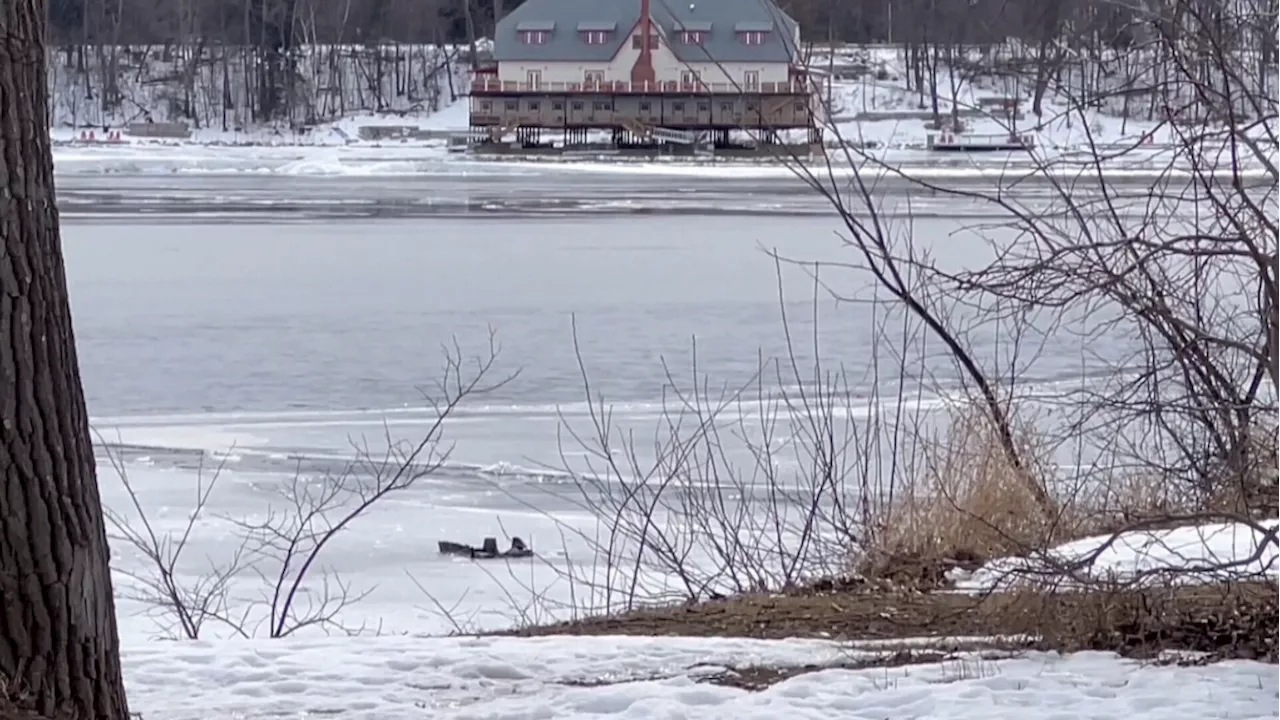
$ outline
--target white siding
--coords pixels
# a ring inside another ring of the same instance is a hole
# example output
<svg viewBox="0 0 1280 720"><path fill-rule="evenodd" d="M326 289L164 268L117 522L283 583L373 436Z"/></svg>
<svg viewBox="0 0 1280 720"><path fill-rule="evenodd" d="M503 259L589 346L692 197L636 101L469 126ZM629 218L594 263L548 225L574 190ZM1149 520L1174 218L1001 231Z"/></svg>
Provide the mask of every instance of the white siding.
<svg viewBox="0 0 1280 720"><path fill-rule="evenodd" d="M498 76L504 82L527 82L529 70L540 71L542 83L582 83L587 71L603 71L605 82L630 81L632 67L641 51L633 48L631 39L627 38L612 62L602 63L530 61L499 63ZM742 85L746 71L758 71L760 83L788 82L789 64L784 62L734 63L694 62L684 63L677 59L668 47L665 37L653 54L655 74L659 82L680 81L684 70L698 71L703 83L734 83Z"/></svg>
<svg viewBox="0 0 1280 720"><path fill-rule="evenodd" d="M784 83L788 81L789 71L787 63L689 63L687 68L699 72L702 82L710 84L719 83L737 83L740 87L744 81L745 73L749 71L759 72L759 83Z"/></svg>

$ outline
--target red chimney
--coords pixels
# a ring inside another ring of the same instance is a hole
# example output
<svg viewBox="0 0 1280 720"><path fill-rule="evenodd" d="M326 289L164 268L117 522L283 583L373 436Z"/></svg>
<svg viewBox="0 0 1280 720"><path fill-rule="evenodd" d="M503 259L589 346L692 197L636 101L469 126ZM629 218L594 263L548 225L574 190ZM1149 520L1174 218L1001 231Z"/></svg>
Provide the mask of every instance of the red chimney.
<svg viewBox="0 0 1280 720"><path fill-rule="evenodd" d="M640 0L641 6L641 14L639 27L642 38L640 52L633 66L630 79L633 84L640 83L656 84L656 75L653 65L651 42L653 34L651 20L651 9L650 0Z"/></svg>

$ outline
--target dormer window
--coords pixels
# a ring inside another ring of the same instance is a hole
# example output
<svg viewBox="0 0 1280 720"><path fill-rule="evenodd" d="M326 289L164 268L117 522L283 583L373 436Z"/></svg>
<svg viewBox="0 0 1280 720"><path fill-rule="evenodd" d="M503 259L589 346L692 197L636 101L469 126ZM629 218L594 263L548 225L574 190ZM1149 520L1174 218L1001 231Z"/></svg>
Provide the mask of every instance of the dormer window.
<svg viewBox="0 0 1280 720"><path fill-rule="evenodd" d="M578 24L577 29L581 40L584 44L593 45L603 45L608 43L613 39L613 35L616 29L616 23L612 22L582 22Z"/></svg>
<svg viewBox="0 0 1280 720"><path fill-rule="evenodd" d="M703 45L709 37L711 29L711 23L703 21L685 21L677 23L680 34L681 42L686 45Z"/></svg>
<svg viewBox="0 0 1280 720"><path fill-rule="evenodd" d="M532 21L525 21L518 24L516 30L521 42L527 45L543 45L550 42L554 28L554 22Z"/></svg>
<svg viewBox="0 0 1280 720"><path fill-rule="evenodd" d="M773 27L772 23L762 22L740 22L735 25L735 30L741 43L750 46L757 46L765 44Z"/></svg>
<svg viewBox="0 0 1280 720"><path fill-rule="evenodd" d="M643 45L643 35L640 33L635 33L632 37L632 45L633 49L641 49ZM650 48L657 50L660 46L660 36L655 32L651 32L650 37Z"/></svg>

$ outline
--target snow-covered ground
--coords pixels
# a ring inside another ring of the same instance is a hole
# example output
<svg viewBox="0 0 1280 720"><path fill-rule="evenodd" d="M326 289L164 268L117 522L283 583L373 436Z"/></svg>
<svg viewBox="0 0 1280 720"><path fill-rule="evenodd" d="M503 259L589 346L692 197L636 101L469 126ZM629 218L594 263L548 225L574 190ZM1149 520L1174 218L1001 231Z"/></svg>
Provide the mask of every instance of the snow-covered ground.
<svg viewBox="0 0 1280 720"><path fill-rule="evenodd" d="M1025 116L1018 121L993 113L964 118L965 132L971 135L1005 137L1012 133L1034 136L1037 151L1046 152L1082 149L1092 146L1143 145L1167 145L1176 141L1175 130L1167 123L1121 117L1095 109L1077 110L1054 94L1047 95L1039 118L1030 113L1030 100L1024 85L988 78L954 77L954 97L952 71L942 66L937 83L944 89L940 94L939 112L944 118L955 108L964 111L980 108L980 97L1016 97ZM875 119L876 115L905 111L931 110L931 102L907 87L899 57L892 51L878 51L872 61L880 63L888 74L883 80L868 76L861 81L836 81L831 84L832 126L842 140L858 143L873 143L880 146L923 148L935 130L927 128L925 120Z"/></svg>
<svg viewBox="0 0 1280 720"><path fill-rule="evenodd" d="M264 643L228 641L180 645L128 644L123 657L132 709L147 718L170 720L230 720L234 718L329 717L351 720L450 719L499 720L617 718L679 720L865 719L1046 720L1166 720L1171 717L1258 720L1276 717L1278 684L1275 666L1237 660L1204 667L1151 666L1100 653L1056 654L1033 653L1013 659L987 659L975 654L960 654L938 663L862 670L828 669L801 674L757 693L698 681L731 666L822 666L871 658L876 652L819 641L759 641L670 637L454 638L402 637L287 640Z"/></svg>
<svg viewBox="0 0 1280 720"><path fill-rule="evenodd" d="M139 153L149 151L162 153L170 149L197 146L213 146L225 151L228 146L249 146L253 149L278 147L291 148L330 148L350 145L376 147L380 145L413 148L436 148L443 154L444 141L389 141L382 143L359 140L359 128L369 126L387 126L408 127L420 130L459 131L468 129L469 103L463 98L450 102L445 100L442 108L437 112L407 111L377 113L366 111L355 112L330 122L319 123L302 131L278 128L260 128L244 130L223 130L216 128L194 128L189 139L142 138L132 137L124 130L117 141L108 140L101 127L91 130L82 127L56 126L51 129L51 137L56 146L74 146L78 148ZM89 132L93 132L93 140L87 139Z"/></svg>

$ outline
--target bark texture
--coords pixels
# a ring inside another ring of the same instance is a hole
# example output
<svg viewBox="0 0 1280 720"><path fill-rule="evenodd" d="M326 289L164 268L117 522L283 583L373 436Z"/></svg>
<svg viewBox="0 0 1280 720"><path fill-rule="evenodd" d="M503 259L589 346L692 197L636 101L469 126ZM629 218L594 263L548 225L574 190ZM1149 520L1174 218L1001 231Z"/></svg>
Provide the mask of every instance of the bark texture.
<svg viewBox="0 0 1280 720"><path fill-rule="evenodd" d="M128 717L121 672L107 542L73 334L55 200L47 112L43 0L0 0L0 717L21 716L17 709L60 720L121 720Z"/></svg>

